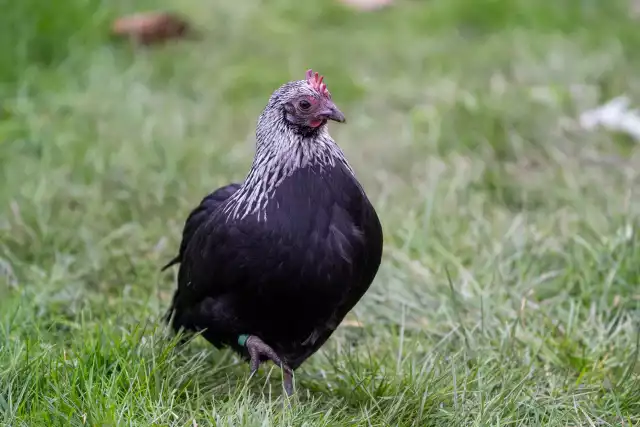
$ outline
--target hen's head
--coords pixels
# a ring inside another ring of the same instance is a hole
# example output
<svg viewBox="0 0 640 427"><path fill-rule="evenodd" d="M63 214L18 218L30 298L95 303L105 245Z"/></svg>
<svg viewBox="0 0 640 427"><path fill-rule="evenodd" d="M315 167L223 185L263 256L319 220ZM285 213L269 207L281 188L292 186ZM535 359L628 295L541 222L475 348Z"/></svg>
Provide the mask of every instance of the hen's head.
<svg viewBox="0 0 640 427"><path fill-rule="evenodd" d="M297 132L307 134L325 125L329 119L339 122L345 122L345 117L332 101L331 95L323 81L323 77L309 69L306 74L306 79L287 83L283 85L273 93L266 110L276 110L281 114L285 124L291 127Z"/></svg>

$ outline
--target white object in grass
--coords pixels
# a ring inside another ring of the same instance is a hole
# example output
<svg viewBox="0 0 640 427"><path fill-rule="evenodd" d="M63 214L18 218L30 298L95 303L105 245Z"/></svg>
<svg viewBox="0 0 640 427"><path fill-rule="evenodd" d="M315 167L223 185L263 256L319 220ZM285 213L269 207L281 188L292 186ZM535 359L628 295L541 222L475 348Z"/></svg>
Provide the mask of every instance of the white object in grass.
<svg viewBox="0 0 640 427"><path fill-rule="evenodd" d="M579 120L582 127L588 130L594 130L598 125L610 130L623 132L640 142L640 112L636 109L629 109L630 100L625 96L620 96L613 99L607 103L595 109L587 111L581 114Z"/></svg>

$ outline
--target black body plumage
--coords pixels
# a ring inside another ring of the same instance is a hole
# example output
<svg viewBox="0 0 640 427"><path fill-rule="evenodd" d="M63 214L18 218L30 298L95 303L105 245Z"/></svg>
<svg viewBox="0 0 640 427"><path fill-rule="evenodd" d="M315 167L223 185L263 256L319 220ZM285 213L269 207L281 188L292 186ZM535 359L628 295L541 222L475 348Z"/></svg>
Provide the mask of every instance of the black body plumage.
<svg viewBox="0 0 640 427"><path fill-rule="evenodd" d="M217 347L228 346L250 358L252 349L237 342L240 335L256 336L274 351L285 365L294 370L324 344L346 315L362 297L374 279L381 261L383 235L377 215L341 151L328 134L325 120L318 126L305 126L296 121L299 117L288 118L289 105L311 96L335 109L335 117L344 119L330 99L306 80L286 84L274 93L258 122L256 155L250 172L243 185L233 184L220 188L205 198L186 220L178 256L166 266L179 262L178 285L167 317L175 330L202 331L203 337Z"/></svg>
<svg viewBox="0 0 640 427"><path fill-rule="evenodd" d="M173 265L178 264L183 257L188 243L200 225L227 199L237 190L241 187L239 183L231 183L216 190L205 197L196 208L192 210L187 219L183 228L183 235L177 256L162 267L161 271L164 271Z"/></svg>

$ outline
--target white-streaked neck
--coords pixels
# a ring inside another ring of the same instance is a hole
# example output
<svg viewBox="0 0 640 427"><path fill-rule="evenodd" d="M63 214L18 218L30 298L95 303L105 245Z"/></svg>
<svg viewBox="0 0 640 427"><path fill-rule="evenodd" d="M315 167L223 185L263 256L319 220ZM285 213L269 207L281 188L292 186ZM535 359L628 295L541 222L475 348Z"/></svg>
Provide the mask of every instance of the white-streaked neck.
<svg viewBox="0 0 640 427"><path fill-rule="evenodd" d="M228 219L241 219L250 215L257 214L259 220L266 220L266 206L280 184L298 169L310 166L318 166L329 169L341 164L353 175L353 171L347 161L343 152L331 137L325 124L312 136L305 136L297 132L285 122L279 111L263 112L259 119L256 134L256 151L250 171L240 189L234 193L225 206L224 211Z"/></svg>

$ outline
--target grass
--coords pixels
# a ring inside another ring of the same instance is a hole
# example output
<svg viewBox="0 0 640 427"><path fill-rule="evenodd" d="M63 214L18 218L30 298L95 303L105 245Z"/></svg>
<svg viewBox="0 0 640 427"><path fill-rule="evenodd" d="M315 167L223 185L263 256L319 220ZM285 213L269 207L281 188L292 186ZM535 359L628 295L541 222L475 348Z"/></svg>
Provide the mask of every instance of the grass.
<svg viewBox="0 0 640 427"><path fill-rule="evenodd" d="M2 425L400 426L631 426L640 424L640 294L639 147L617 134L580 130L577 114L623 92L640 102L638 22L628 16L626 2L567 1L551 3L514 0L399 2L393 9L358 15L328 1L162 2L188 15L204 30L204 39L141 52L107 40L102 31L110 16L133 10L128 4L67 0L49 12L11 3L13 27L0 25L2 43L19 34L45 53L7 42L1 51L6 95L0 110L0 400ZM373 287L325 347L296 373L298 395L283 407L279 372L268 367L249 380L247 367L227 351L216 351L199 339L179 353L157 322L171 298L175 273L160 274L158 268L174 254L187 212L206 192L229 181L242 179L252 159L254 122L272 90L285 81L301 77L308 66L324 73L335 100L348 117L348 124L331 127L378 210L385 230L385 259Z"/></svg>

